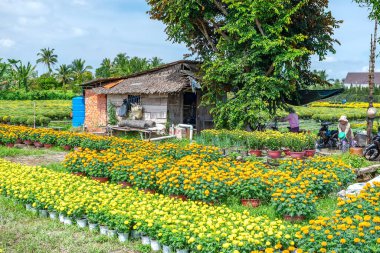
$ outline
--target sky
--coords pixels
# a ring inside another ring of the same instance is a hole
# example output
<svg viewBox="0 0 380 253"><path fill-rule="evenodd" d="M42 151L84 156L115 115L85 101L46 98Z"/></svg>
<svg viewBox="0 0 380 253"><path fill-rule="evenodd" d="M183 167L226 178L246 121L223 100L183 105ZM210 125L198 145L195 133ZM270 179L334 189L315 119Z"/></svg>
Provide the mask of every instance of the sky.
<svg viewBox="0 0 380 253"><path fill-rule="evenodd" d="M169 62L181 59L188 51L185 46L178 44L172 44L167 38L164 25L157 21L151 20L146 12L149 8L144 0L0 0L0 58L6 59L10 58L36 63L37 54L41 48L54 48L58 58L58 64L70 64L73 59L81 58L86 60L87 64L97 68L105 57L112 58L117 54L123 52L130 56L136 56L149 58L157 56L165 62ZM340 28L336 30L335 37L341 42L341 46L336 45L336 55L328 55L325 61L319 62L317 58L313 56L312 69L325 70L330 78L344 78L348 72L359 72L368 70L370 34L373 30L373 24L367 18L368 14L367 10L359 7L350 0L330 0L330 9L335 17L344 21ZM46 71L46 67L38 65L37 69L40 74Z"/></svg>

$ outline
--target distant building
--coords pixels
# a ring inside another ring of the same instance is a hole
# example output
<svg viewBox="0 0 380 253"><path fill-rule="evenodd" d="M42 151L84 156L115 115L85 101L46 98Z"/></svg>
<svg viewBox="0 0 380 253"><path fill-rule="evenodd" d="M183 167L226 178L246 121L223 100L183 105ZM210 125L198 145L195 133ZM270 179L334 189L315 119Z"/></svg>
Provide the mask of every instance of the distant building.
<svg viewBox="0 0 380 253"><path fill-rule="evenodd" d="M363 88L368 87L369 75L369 73L367 72L349 72L346 77L344 81L344 87L346 88L357 87L361 87ZM380 72L376 72L374 78L375 82L375 86L380 86Z"/></svg>

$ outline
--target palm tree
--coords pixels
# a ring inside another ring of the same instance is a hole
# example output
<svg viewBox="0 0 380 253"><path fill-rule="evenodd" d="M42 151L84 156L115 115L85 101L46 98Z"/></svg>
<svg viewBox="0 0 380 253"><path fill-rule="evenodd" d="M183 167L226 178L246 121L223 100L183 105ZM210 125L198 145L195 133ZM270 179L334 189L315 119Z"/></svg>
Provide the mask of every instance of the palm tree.
<svg viewBox="0 0 380 253"><path fill-rule="evenodd" d="M96 70L96 77L99 78L107 78L111 76L111 70L113 66L112 62L111 61L109 58L104 58L99 68L97 69Z"/></svg>
<svg viewBox="0 0 380 253"><path fill-rule="evenodd" d="M159 57L153 57L150 61L150 66L154 68L155 67L157 67L163 64L162 58L161 60Z"/></svg>
<svg viewBox="0 0 380 253"><path fill-rule="evenodd" d="M63 64L59 66L60 67L56 69L57 72L56 77L58 81L59 82L61 83L63 88L65 89L67 88L67 84L71 82L69 81L72 81L72 74L73 74L72 70L70 66L65 64Z"/></svg>
<svg viewBox="0 0 380 253"><path fill-rule="evenodd" d="M92 66L87 65L86 67L85 62L85 60L79 59L74 59L70 66L70 67L72 70L74 76L74 80L78 83L82 83L84 79L84 75L91 69L92 69Z"/></svg>
<svg viewBox="0 0 380 253"><path fill-rule="evenodd" d="M20 61L10 59L9 62L12 66L13 68L13 75L15 80L18 84L18 88L21 89L22 87L27 91L28 91L29 85L28 80L33 76L35 68L36 67L30 64L32 63L28 62L26 66Z"/></svg>
<svg viewBox="0 0 380 253"><path fill-rule="evenodd" d="M7 89L10 82L10 74L11 68L10 64L6 63L7 62L2 62L2 58L0 58L0 90L5 89Z"/></svg>
<svg viewBox="0 0 380 253"><path fill-rule="evenodd" d="M134 57L130 59L129 64L129 70L128 68L129 73L127 74L130 74L140 72L149 69L150 67L149 61L145 58Z"/></svg>
<svg viewBox="0 0 380 253"><path fill-rule="evenodd" d="M54 49L46 48L44 48L40 50L40 52L36 55L40 57L36 62L39 63L41 63L47 66L48 70L48 73L51 74L52 70L52 66L53 66L58 62L57 58L58 56L54 54Z"/></svg>

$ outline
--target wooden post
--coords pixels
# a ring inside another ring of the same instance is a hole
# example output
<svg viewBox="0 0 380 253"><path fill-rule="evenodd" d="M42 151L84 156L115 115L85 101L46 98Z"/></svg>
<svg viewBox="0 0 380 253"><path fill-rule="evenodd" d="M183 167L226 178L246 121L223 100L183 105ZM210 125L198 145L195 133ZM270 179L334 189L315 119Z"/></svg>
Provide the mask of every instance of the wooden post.
<svg viewBox="0 0 380 253"><path fill-rule="evenodd" d="M33 101L34 111L33 109L34 113L34 128L36 128L36 103L37 102Z"/></svg>
<svg viewBox="0 0 380 253"><path fill-rule="evenodd" d="M371 44L370 53L369 76L369 83L368 81L369 87L369 105L368 109L373 107L373 101L374 81L374 75L375 69L376 53L377 33L377 18L375 21L375 26L374 33L373 37L371 34L371 41L370 46ZM371 138L373 126L373 123L374 119L372 118L367 117L367 139L369 144L371 142Z"/></svg>

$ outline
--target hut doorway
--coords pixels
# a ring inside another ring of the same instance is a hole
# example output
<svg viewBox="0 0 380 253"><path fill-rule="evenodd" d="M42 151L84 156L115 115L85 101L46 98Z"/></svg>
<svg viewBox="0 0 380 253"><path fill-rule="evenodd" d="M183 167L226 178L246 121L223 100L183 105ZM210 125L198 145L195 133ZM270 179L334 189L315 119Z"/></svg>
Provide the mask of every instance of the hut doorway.
<svg viewBox="0 0 380 253"><path fill-rule="evenodd" d="M183 95L183 123L186 124L190 124L194 126L196 125L197 104L197 97L196 93L190 92L184 92Z"/></svg>

